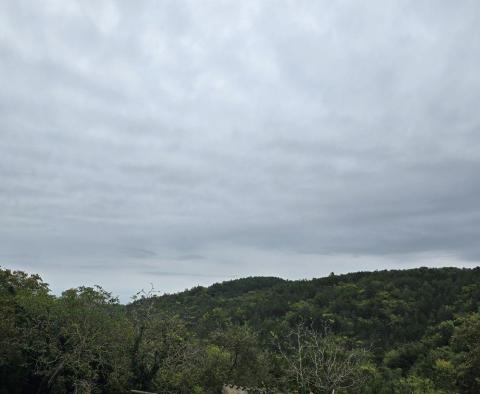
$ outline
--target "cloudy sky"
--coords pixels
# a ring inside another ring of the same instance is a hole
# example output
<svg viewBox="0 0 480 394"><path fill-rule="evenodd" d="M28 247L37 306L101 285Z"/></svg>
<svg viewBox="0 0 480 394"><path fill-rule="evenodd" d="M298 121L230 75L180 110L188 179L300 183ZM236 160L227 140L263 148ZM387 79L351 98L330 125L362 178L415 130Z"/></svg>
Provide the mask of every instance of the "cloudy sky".
<svg viewBox="0 0 480 394"><path fill-rule="evenodd" d="M55 291L83 284L99 283L128 301L128 296L151 282L158 290L170 292L236 277L259 275L306 278L351 271L420 266L476 266L480 260L480 3L476 1L201 1L41 1L1 0L0 5L0 266L40 273Z"/></svg>

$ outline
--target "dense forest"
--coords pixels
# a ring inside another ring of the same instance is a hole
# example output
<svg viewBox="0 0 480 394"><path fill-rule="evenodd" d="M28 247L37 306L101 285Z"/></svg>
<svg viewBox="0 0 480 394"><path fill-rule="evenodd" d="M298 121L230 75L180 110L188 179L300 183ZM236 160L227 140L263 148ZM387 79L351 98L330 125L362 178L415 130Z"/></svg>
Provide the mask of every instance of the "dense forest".
<svg viewBox="0 0 480 394"><path fill-rule="evenodd" d="M172 295L158 295L153 289L139 292L128 305L123 305L111 294L99 287L82 287L65 291L61 296L54 296L39 276L0 268L0 393L126 393L133 389L164 393L220 393L224 383L247 387L254 393L480 393L480 269L441 268L437 269L420 268L408 270L361 272L310 280L292 281L267 277L252 277L196 288Z"/></svg>

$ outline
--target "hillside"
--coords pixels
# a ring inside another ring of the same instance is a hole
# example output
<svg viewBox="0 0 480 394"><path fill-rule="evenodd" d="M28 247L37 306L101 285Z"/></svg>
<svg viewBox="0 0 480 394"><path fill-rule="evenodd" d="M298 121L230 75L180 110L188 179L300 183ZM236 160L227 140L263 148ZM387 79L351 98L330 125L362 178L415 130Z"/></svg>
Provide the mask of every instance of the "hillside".
<svg viewBox="0 0 480 394"><path fill-rule="evenodd" d="M47 285L37 276L0 268L0 393L122 393L134 388L162 393L218 393L224 383L261 388L262 392L315 393L420 393L480 393L480 269L439 268L435 269L419 268L407 270L360 272L309 280L293 281L270 277L250 277L192 289L175 294L159 296L144 294L126 307L104 289L83 287L68 290L58 297L51 294Z"/></svg>
<svg viewBox="0 0 480 394"><path fill-rule="evenodd" d="M292 281L267 277L252 277L218 283L208 287L197 287L180 293L158 297L156 302L158 307L178 314L191 323L198 329L209 329L227 322L235 324L248 324L260 330L269 330L276 321L292 321L302 320L320 324L327 322L336 330L348 335L388 345L419 339L429 327L462 314L478 311L480 299L480 268L471 269L447 268L427 268L353 273L309 280Z"/></svg>

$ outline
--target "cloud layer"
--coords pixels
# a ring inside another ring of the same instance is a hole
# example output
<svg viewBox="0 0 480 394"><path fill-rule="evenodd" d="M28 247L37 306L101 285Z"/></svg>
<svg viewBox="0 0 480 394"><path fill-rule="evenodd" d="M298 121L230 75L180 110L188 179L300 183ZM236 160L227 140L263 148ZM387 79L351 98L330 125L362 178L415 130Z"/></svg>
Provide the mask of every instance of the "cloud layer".
<svg viewBox="0 0 480 394"><path fill-rule="evenodd" d="M152 281L160 290L175 291L187 286L247 275L280 275L293 278L325 275L331 272L419 265L476 265L480 258L480 114L477 107L480 100L480 4L476 1L382 1L360 2L186 1L100 2L53 0L42 2L13 0L0 2L0 222L0 264L41 273L58 289L86 282L98 282L124 296Z"/></svg>

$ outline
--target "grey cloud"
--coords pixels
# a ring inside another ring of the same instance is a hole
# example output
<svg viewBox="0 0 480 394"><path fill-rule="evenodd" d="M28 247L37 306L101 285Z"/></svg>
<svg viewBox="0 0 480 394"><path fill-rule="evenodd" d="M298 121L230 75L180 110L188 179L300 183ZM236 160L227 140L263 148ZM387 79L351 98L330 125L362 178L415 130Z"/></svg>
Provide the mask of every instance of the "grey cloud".
<svg viewBox="0 0 480 394"><path fill-rule="evenodd" d="M174 272L154 271L146 271L145 274L154 276L169 277L187 277L192 278L199 277L216 278L214 279L220 278L225 279L225 275L217 275L213 273L209 274L195 274L179 272Z"/></svg>
<svg viewBox="0 0 480 394"><path fill-rule="evenodd" d="M57 277L59 264L73 274L96 270L98 280L108 282L112 271L119 279L111 285L123 294L148 281L149 274L167 286L187 286L222 277L277 273L295 277L330 272L334 260L342 258L344 270L363 270L369 257L381 269L405 259L405 265L448 256L450 264L463 265L478 262L480 160L480 117L477 109L480 96L479 6L477 2L344 2L213 2L82 2L53 0L42 5L29 1L7 1L0 3L0 71L3 79L0 94L0 243L5 263ZM182 281L162 282L164 274L183 274Z"/></svg>
<svg viewBox="0 0 480 394"><path fill-rule="evenodd" d="M181 260L201 260L206 258L205 256L198 254L186 254L178 256L177 255L176 259Z"/></svg>

